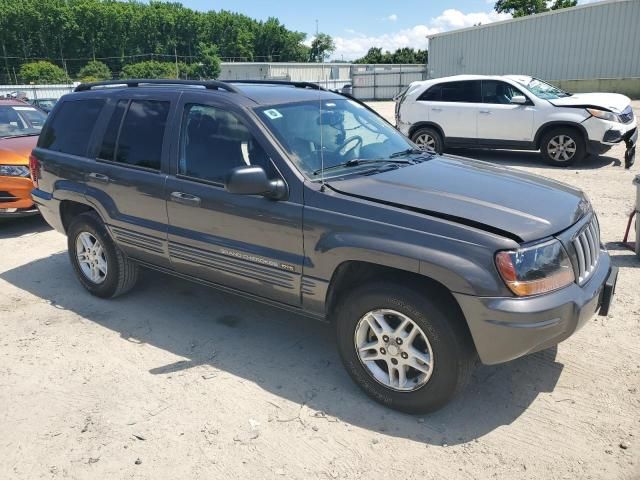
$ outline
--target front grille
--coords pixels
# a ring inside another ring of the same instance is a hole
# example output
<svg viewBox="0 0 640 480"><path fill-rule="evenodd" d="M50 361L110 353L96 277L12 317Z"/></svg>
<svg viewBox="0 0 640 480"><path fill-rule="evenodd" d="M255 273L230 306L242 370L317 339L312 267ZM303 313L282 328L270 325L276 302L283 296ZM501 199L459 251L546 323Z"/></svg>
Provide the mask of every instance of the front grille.
<svg viewBox="0 0 640 480"><path fill-rule="evenodd" d="M578 282L581 286L588 280L595 270L599 261L600 251L600 234L598 222L595 214L592 219L573 240L572 243L575 250L578 264Z"/></svg>
<svg viewBox="0 0 640 480"><path fill-rule="evenodd" d="M634 114L631 105L629 105L619 116L621 122L627 124L632 122L634 118Z"/></svg>

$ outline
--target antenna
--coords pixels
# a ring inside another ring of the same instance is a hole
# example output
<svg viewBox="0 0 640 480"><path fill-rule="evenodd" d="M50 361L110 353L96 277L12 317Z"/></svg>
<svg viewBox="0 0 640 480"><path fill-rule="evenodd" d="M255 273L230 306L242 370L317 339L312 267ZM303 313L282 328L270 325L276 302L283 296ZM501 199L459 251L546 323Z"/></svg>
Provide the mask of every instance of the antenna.
<svg viewBox="0 0 640 480"><path fill-rule="evenodd" d="M322 99L321 90L318 90L319 110L319 116L320 138L320 148L321 170L321 184L320 191L323 192L325 191L324 170L324 156L323 133L323 127L324 127L322 119ZM324 72L324 65L321 71Z"/></svg>

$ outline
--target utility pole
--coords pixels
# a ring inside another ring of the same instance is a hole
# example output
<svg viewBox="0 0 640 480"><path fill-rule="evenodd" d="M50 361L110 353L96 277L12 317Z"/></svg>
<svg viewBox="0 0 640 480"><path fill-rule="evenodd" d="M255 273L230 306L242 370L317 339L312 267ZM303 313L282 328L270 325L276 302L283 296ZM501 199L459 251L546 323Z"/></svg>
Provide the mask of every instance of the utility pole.
<svg viewBox="0 0 640 480"><path fill-rule="evenodd" d="M8 83L12 81L8 63L8 60L6 50L6 46L4 41L3 39L2 44L3 52L5 64L6 71L7 73L7 81Z"/></svg>
<svg viewBox="0 0 640 480"><path fill-rule="evenodd" d="M315 20L316 24L316 37L318 36L319 32L319 20L317 19Z"/></svg>
<svg viewBox="0 0 640 480"><path fill-rule="evenodd" d="M175 45L174 46L174 51L176 70L176 78L178 79L180 78L179 73L178 60L177 53L177 49Z"/></svg>

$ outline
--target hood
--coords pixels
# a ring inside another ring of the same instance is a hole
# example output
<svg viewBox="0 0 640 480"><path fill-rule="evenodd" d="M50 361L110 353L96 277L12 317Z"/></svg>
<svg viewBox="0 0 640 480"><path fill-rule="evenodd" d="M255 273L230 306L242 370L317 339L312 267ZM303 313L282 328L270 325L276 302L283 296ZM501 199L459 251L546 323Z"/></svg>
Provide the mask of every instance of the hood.
<svg viewBox="0 0 640 480"><path fill-rule="evenodd" d="M562 107L598 107L618 113L622 112L629 106L631 101L627 96L613 93L578 93L570 96L557 99L552 99L548 101L555 106Z"/></svg>
<svg viewBox="0 0 640 480"><path fill-rule="evenodd" d="M38 136L29 136L27 137L5 138L0 138L0 164L9 165L28 165L29 161L29 155L36 145L38 140Z"/></svg>
<svg viewBox="0 0 640 480"><path fill-rule="evenodd" d="M421 163L374 175L356 177L329 183L330 188L338 192L450 220L502 235L520 242L529 242L553 235L569 227L591 209L590 204L581 191L552 180L516 170L471 160L448 156L440 156Z"/></svg>

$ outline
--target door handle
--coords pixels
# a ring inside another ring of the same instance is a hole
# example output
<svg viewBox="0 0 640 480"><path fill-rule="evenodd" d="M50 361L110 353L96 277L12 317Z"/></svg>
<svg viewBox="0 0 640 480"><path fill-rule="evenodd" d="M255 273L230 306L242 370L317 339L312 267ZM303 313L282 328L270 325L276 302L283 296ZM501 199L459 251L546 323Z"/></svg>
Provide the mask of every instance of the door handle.
<svg viewBox="0 0 640 480"><path fill-rule="evenodd" d="M101 183L109 183L110 179L108 176L100 173L89 173L87 176L91 179Z"/></svg>
<svg viewBox="0 0 640 480"><path fill-rule="evenodd" d="M480 110L479 113L484 114L491 114L491 111L489 110Z"/></svg>
<svg viewBox="0 0 640 480"><path fill-rule="evenodd" d="M181 192L171 192L171 200L175 201L175 202L184 204L189 205L200 205L201 201L200 197L185 193Z"/></svg>
<svg viewBox="0 0 640 480"><path fill-rule="evenodd" d="M433 108L430 110L438 112L442 111L442 108Z"/></svg>

